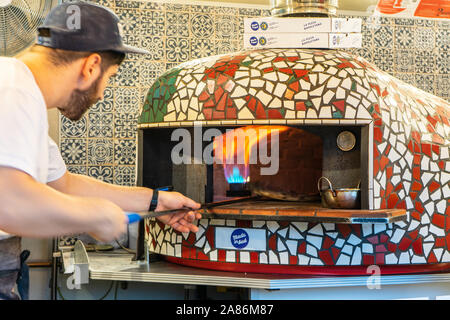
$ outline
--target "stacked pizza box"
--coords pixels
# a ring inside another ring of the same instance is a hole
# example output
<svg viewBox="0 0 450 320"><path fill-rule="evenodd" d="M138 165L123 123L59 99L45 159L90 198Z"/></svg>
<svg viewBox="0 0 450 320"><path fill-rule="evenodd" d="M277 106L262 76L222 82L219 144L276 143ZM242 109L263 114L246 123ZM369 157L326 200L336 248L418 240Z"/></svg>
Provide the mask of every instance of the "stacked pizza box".
<svg viewBox="0 0 450 320"><path fill-rule="evenodd" d="M332 49L339 48L360 48L362 44L361 23L361 19L357 18L345 18L323 17L318 18L304 17L269 17L265 18L248 18L244 19L244 48L328 48Z"/></svg>

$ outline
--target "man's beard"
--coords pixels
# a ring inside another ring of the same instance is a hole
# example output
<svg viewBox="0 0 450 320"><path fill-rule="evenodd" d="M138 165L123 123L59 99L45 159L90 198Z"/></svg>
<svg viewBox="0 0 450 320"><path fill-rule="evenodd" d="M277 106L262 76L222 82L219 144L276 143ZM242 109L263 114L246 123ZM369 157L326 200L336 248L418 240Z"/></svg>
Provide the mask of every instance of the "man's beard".
<svg viewBox="0 0 450 320"><path fill-rule="evenodd" d="M61 113L66 117L71 120L75 121L80 120L86 111L93 105L99 101L97 97L98 88L100 81L102 78L102 73L96 81L86 90L82 90L76 89L72 92L68 102L63 106L58 108Z"/></svg>

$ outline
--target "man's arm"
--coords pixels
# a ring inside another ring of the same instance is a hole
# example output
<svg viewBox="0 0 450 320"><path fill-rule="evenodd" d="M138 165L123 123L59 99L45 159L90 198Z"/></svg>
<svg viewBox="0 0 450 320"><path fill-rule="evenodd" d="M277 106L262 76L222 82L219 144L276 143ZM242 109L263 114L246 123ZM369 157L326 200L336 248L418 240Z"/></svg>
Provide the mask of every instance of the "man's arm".
<svg viewBox="0 0 450 320"><path fill-rule="evenodd" d="M122 210L112 202L91 196L87 197L79 197L62 193L43 184L37 182L29 175L19 170L13 168L0 166L0 229L8 233L21 236L44 238L77 233L88 233L101 240L110 241L126 231L126 219Z"/></svg>
<svg viewBox="0 0 450 320"><path fill-rule="evenodd" d="M125 211L134 212L147 211L153 194L153 190L148 188L140 187L120 186L107 183L87 176L67 172L59 179L48 183L49 186L61 192L76 196L87 197L99 197L113 202ZM194 209L198 209L201 205L177 192L168 192L160 191L156 211L175 209L186 207ZM158 217L159 220L168 225L181 232L197 232L199 228L191 223L196 219L202 218L200 214L192 212L186 212L173 215L166 215Z"/></svg>

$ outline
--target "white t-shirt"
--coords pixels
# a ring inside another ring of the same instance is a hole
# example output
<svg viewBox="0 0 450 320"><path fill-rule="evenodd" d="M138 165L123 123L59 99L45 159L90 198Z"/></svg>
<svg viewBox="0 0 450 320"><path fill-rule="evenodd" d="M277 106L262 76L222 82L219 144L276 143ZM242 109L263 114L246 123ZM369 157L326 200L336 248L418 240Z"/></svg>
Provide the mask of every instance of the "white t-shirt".
<svg viewBox="0 0 450 320"><path fill-rule="evenodd" d="M12 167L28 174L37 181L44 184L61 178L67 170L56 144L48 135L48 122L46 105L42 94L31 72L25 64L14 58L0 57L0 166ZM0 239L11 236L0 230Z"/></svg>

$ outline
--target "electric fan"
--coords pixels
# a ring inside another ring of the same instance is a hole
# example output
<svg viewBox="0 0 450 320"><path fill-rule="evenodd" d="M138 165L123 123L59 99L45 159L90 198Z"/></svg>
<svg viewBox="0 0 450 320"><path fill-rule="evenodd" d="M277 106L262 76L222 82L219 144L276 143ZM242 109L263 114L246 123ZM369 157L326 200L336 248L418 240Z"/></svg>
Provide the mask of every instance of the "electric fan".
<svg viewBox="0 0 450 320"><path fill-rule="evenodd" d="M60 2L59 0L0 0L0 56L12 56L16 55L34 43L37 35L37 28L43 21L52 8Z"/></svg>

